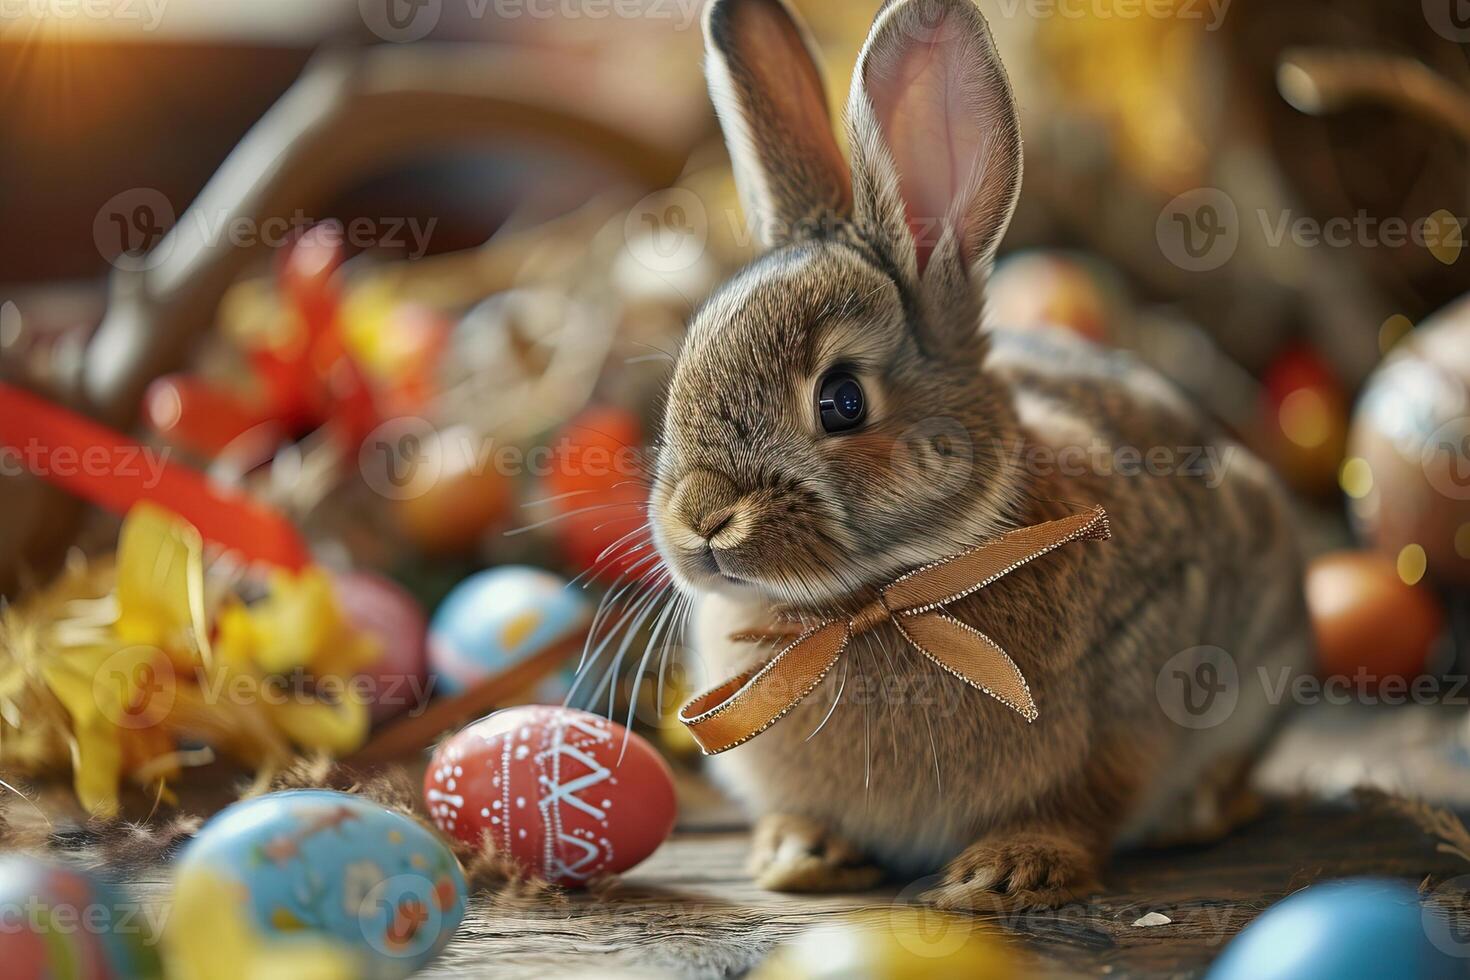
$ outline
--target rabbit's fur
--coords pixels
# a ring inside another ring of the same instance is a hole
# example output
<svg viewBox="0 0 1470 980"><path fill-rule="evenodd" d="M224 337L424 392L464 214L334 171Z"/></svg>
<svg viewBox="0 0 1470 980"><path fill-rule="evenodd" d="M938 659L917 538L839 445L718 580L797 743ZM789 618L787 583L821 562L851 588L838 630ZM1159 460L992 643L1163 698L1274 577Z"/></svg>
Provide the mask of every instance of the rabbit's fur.
<svg viewBox="0 0 1470 980"><path fill-rule="evenodd" d="M1108 852L1120 842L1162 833L1191 836L1230 819L1224 797L1280 714L1264 676L1302 668L1311 653L1299 562L1285 499L1261 464L1217 433L1167 383L1130 359L1068 338L981 332L983 283L1020 191L1021 144L1013 97L986 24L971 0L891 0L879 14L859 61L847 110L851 172L832 133L820 76L800 26L782 0L715 0L707 11L708 71L746 213L765 253L721 288L695 316L672 378L652 500L654 538L679 587L700 597L690 639L709 679L722 680L774 651L731 636L785 616L822 616L855 603L904 570L966 549L999 532L1101 503L1109 510L1115 540L1062 548L948 609L993 637L1025 673L1041 715L1034 725L913 653L893 629L859 638L815 694L764 734L711 760L713 772L759 819L753 863L758 879L772 888L864 888L885 871L913 877L943 871L929 897L946 908L1055 904L1093 889ZM1237 668L1236 707L1208 728L1176 723L1163 708L1175 665L1193 670L1192 650L1205 644L1227 650ZM870 408L854 432L825 435L813 394L825 373L840 364L862 382Z"/></svg>

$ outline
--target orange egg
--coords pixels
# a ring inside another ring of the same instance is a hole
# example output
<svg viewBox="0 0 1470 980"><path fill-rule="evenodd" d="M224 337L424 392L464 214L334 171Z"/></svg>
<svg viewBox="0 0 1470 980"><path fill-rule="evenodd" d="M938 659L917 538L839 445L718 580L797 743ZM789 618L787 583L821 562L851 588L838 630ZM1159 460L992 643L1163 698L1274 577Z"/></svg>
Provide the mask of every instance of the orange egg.
<svg viewBox="0 0 1470 980"><path fill-rule="evenodd" d="M642 428L635 414L614 406L592 406L567 423L551 442L550 465L541 484L561 517L552 524L566 562L578 571L597 566L619 571L650 569L651 545L645 543L648 534L640 529L646 520L647 483Z"/></svg>
<svg viewBox="0 0 1470 980"><path fill-rule="evenodd" d="M1126 293L1116 272L1094 257L1062 251L1035 250L1012 254L998 264L986 285L987 322L999 329L1023 331L1049 327L1066 330L1098 343L1116 341L1115 332L1121 330L1128 315Z"/></svg>
<svg viewBox="0 0 1470 980"><path fill-rule="evenodd" d="M1368 551L1340 551L1321 556L1310 564L1306 578L1306 592L1319 650L1319 671L1323 676L1355 675L1361 668L1372 683L1393 675L1411 680L1422 673L1429 655L1443 628L1444 614L1436 596L1423 586L1406 584L1400 573L1399 565L1392 557Z"/></svg>
<svg viewBox="0 0 1470 980"><path fill-rule="evenodd" d="M423 473L422 486L410 483L405 486L401 498L395 501L398 524L408 538L425 551L438 554L473 552L482 534L505 518L513 502L511 480L495 466L493 457L476 451L479 442L460 429L426 441L418 465Z"/></svg>

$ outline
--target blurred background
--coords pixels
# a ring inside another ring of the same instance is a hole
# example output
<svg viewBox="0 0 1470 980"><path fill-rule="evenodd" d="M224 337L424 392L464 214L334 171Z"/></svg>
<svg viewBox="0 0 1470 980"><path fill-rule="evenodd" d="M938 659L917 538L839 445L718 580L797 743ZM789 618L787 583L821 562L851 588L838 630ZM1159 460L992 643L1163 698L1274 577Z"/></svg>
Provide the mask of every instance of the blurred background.
<svg viewBox="0 0 1470 980"><path fill-rule="evenodd" d="M751 252L703 79L697 0L0 0L0 377L155 448L283 515L327 566L370 568L405 586L429 610L476 570L523 562L573 578L602 565L637 570L643 464L564 465L649 442L659 393L690 310ZM990 320L1015 329L1065 329L1148 360L1279 471L1297 498L1327 676L1366 672L1356 703L1388 676L1446 680L1423 700L1443 707L1470 640L1470 268L1463 252L1470 201L1470 26L1453 0L982 0L1022 107L1027 167L1022 203L990 288ZM17 597L60 567L70 547L111 547L117 519L57 488L15 468L0 476L0 589ZM836 111L876 3L795 0L824 52ZM1380 736L1373 753L1429 743L1424 780L1464 797L1463 690L1450 729ZM1345 787L1377 763L1334 754L1311 779Z"/></svg>

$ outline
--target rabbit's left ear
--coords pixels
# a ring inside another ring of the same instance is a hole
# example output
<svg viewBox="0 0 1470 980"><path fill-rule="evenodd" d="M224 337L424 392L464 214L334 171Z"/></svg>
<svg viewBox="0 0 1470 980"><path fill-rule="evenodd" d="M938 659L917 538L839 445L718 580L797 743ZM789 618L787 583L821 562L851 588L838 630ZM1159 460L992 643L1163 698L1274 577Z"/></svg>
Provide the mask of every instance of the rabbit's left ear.
<svg viewBox="0 0 1470 980"><path fill-rule="evenodd" d="M890 0L879 14L858 60L848 104L849 140L852 148L855 216L870 240L883 250L898 273L925 296L932 311L954 310L955 330L978 329L976 291L995 254L1015 208L1021 184L1022 148L1014 97L985 20L971 0Z"/></svg>
<svg viewBox="0 0 1470 980"><path fill-rule="evenodd" d="M758 244L767 249L818 234L851 217L851 184L848 166L841 152L831 124L822 75L805 28L784 0L712 0L705 12L706 69L711 95L728 145L741 202Z"/></svg>

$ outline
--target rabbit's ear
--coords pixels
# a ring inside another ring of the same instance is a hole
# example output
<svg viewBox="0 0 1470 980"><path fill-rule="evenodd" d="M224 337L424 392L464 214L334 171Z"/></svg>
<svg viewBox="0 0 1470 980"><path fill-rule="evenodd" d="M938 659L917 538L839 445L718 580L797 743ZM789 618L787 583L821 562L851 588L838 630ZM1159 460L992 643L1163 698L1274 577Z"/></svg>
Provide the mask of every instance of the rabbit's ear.
<svg viewBox="0 0 1470 980"><path fill-rule="evenodd" d="M705 11L706 76L733 163L736 182L748 223L761 246L767 248L811 235L850 217L852 188L848 168L834 135L822 77L807 33L783 0L713 0Z"/></svg>
<svg viewBox="0 0 1470 980"><path fill-rule="evenodd" d="M972 0L890 0L880 12L861 53L853 79L848 108L849 140L852 146L856 218L870 240L887 254L895 269L930 300L931 309L953 309L956 289L973 293L992 260L1015 207L1021 183L1022 155L1019 125L1013 94L986 23Z"/></svg>

